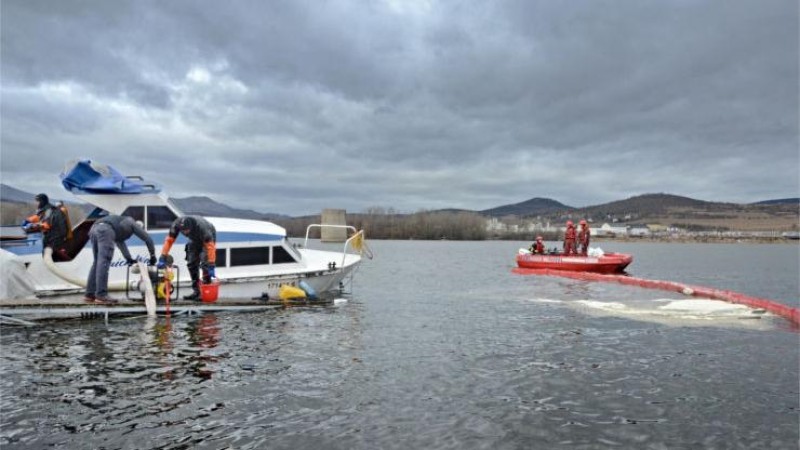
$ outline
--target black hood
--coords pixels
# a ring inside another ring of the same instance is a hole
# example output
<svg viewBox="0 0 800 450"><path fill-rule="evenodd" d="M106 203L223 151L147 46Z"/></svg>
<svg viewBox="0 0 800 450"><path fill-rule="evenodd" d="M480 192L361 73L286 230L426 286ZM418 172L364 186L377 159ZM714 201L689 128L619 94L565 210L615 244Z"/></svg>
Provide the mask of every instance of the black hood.
<svg viewBox="0 0 800 450"><path fill-rule="evenodd" d="M48 204L49 203L49 199L47 195L43 193L42 193L35 195L35 199L38 203L38 208L42 208Z"/></svg>

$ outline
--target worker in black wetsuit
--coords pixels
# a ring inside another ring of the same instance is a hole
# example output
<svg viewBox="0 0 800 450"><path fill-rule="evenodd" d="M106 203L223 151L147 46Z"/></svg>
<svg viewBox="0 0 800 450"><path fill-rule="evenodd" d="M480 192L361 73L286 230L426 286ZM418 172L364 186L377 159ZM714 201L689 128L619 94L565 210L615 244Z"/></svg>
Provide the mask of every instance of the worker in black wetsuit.
<svg viewBox="0 0 800 450"><path fill-rule="evenodd" d="M187 266L192 282L192 293L183 298L189 300L198 300L200 296L200 281L199 270L202 262L205 270L204 281L209 283L211 278L216 278L215 272L216 250L216 231L213 225L204 218L197 216L183 216L173 222L163 244L161 255L159 259L159 267L166 266L166 258L169 254L171 248L179 233L190 239L185 248Z"/></svg>
<svg viewBox="0 0 800 450"><path fill-rule="evenodd" d="M55 261L65 260L68 259L66 253L66 242L71 236L71 231L68 226L68 220L63 210L60 208L51 204L47 195L41 192L34 197L37 202L37 212L24 220L22 224L23 228L27 233L38 232L42 233L43 252L49 246L53 251L53 257Z"/></svg>

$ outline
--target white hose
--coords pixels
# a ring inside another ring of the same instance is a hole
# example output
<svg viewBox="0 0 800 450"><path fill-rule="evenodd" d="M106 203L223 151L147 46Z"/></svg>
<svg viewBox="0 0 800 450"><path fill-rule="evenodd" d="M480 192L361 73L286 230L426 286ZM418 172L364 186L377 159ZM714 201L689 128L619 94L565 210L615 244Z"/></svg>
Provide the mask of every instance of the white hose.
<svg viewBox="0 0 800 450"><path fill-rule="evenodd" d="M86 287L86 279L82 279L76 278L64 272L55 264L52 258L52 253L53 251L51 247L46 247L44 251L43 258L46 267L55 275L67 282L84 288ZM124 291L126 288L126 282L117 282L115 283L109 283L108 290L112 291Z"/></svg>

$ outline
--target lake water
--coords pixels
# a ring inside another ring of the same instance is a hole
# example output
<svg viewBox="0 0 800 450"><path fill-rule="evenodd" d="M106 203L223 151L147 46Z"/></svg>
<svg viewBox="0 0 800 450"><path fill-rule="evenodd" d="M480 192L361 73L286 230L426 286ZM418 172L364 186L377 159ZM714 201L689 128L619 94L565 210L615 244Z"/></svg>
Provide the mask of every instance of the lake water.
<svg viewBox="0 0 800 450"><path fill-rule="evenodd" d="M377 257L358 269L348 303L339 306L168 318L53 322L33 328L2 328L0 368L0 446L4 449L73 448L126 448L449 449L552 449L799 448L799 335L781 318L734 311L700 317L666 313L656 307L680 299L680 295L620 285L511 274L516 250L528 242L369 241ZM797 245L598 243L604 250L634 253L631 275L729 289L798 306L799 253ZM619 309L596 307L616 303Z"/></svg>

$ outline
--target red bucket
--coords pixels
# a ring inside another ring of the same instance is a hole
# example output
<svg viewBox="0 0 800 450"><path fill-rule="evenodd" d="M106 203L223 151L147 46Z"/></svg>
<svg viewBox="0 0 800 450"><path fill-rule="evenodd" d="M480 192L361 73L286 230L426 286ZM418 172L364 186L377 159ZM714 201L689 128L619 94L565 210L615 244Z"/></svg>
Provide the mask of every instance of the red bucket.
<svg viewBox="0 0 800 450"><path fill-rule="evenodd" d="M200 285L201 301L204 303L213 303L217 301L219 292L219 282L215 281L207 284L201 282Z"/></svg>

